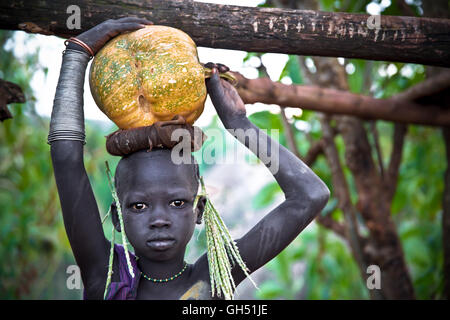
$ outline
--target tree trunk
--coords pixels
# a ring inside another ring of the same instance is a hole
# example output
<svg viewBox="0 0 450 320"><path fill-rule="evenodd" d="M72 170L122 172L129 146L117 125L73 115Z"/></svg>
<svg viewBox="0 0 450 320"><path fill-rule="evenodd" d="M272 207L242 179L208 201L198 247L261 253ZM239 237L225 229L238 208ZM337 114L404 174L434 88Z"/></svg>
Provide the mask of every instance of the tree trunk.
<svg viewBox="0 0 450 320"><path fill-rule="evenodd" d="M344 212L345 221L347 228L352 227L356 235L358 226L353 225L355 220L354 215L361 214L365 225L369 231L369 236L365 238L361 237L352 237L360 243L352 246L352 252L358 264L363 268L368 265L377 265L381 272L381 290L374 289L369 291L372 299L415 299L414 289L409 274L400 240L394 223L391 218L391 193L396 192L390 188L385 188L385 182L376 168L366 131L361 120L348 116L333 116L337 124L337 130L341 134L345 144L345 157L347 165L351 171L354 179L358 195L357 211L342 195L348 193L340 191L336 196L339 201L347 201L347 208L341 208ZM313 73L308 72L307 68L303 68L303 74L310 82L321 87L332 88L338 90L348 90L347 78L344 70L336 59L313 57L317 71ZM346 185L345 181L336 185L333 180L333 191L341 190ZM395 164L399 166L398 152L401 156L401 148L396 148L393 153L397 153L395 157ZM362 254L356 254L354 247L362 247ZM339 161L339 159L328 159L329 163ZM393 165L392 171L399 170ZM335 143L329 139L328 143ZM330 125L330 121L324 125ZM403 146L400 142L397 146Z"/></svg>
<svg viewBox="0 0 450 320"><path fill-rule="evenodd" d="M81 28L69 30L67 20L73 13L70 9L67 13L70 2L43 0L39 1L3 0L0 3L0 28L14 30L21 29L26 31L67 37L76 35L107 19L128 16L138 16L147 18L156 24L172 26L183 30L190 35L199 46L261 52L275 52L304 55L327 56L416 63L450 67L450 20L409 17L381 16L379 22L368 20L370 16L365 14L336 13L305 10L295 10L271 8L257 8L221 5L175 0L150 0L146 1L124 0L84 0L76 1L81 13Z"/></svg>
<svg viewBox="0 0 450 320"><path fill-rule="evenodd" d="M361 121L351 117L343 117L338 120L338 125L346 146L346 162L353 175L358 195L357 209L361 214L369 231L369 238L365 245L366 258L369 264L379 266L381 273L381 289L383 297L387 299L414 299L414 289L409 274L400 240L394 223L391 218L391 198L386 191L391 190L386 188L373 160L371 148L367 138L367 134Z"/></svg>

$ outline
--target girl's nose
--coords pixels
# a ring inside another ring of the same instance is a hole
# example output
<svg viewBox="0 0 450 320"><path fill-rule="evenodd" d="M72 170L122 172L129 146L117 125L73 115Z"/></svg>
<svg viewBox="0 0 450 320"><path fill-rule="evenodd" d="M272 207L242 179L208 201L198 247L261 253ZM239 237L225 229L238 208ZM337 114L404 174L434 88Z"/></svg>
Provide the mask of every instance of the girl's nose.
<svg viewBox="0 0 450 320"><path fill-rule="evenodd" d="M151 229L160 228L166 228L170 227L171 223L168 219L161 218L157 218L152 221L151 220L150 227Z"/></svg>

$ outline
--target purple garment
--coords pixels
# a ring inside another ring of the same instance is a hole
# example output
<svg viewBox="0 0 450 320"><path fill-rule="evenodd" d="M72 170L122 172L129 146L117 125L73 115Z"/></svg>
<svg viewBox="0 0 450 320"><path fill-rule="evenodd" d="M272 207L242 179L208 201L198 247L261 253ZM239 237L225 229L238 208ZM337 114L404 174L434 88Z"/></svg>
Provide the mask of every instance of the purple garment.
<svg viewBox="0 0 450 320"><path fill-rule="evenodd" d="M118 257L118 264L120 280L119 282L111 282L107 292L105 300L135 300L137 296L137 289L139 284L139 280L141 276L141 272L138 267L135 256L132 252L129 251L130 261L135 275L134 279L129 272L125 254L125 250L123 246L115 243L114 248L116 253ZM83 295L83 299L86 299L84 293Z"/></svg>

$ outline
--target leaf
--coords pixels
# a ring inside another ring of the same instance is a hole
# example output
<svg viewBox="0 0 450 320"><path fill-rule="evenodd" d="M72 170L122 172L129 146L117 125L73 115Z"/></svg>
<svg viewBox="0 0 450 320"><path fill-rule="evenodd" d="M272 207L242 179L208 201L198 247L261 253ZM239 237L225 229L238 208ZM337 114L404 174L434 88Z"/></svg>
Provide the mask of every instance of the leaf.
<svg viewBox="0 0 450 320"><path fill-rule="evenodd" d="M253 209L258 210L268 206L269 205L273 202L277 195L282 193L282 191L277 182L273 182L264 186L253 199L252 204Z"/></svg>
<svg viewBox="0 0 450 320"><path fill-rule="evenodd" d="M252 122L261 129L266 129L264 130L272 129L276 129L280 130L281 134L284 131L282 123L279 114L274 114L268 111L260 111L262 112L257 112L252 114L248 117L250 120Z"/></svg>
<svg viewBox="0 0 450 320"><path fill-rule="evenodd" d="M288 61L287 62L280 75L279 80L280 82L282 78L283 78L287 76L291 79L293 84L303 84L303 82L300 65L298 60L298 56L293 55L289 55Z"/></svg>
<svg viewBox="0 0 450 320"><path fill-rule="evenodd" d="M354 65L355 71L351 74L347 74L348 83L350 88L350 91L354 93L363 93L364 79L366 67L367 64L365 60L357 59L350 59L348 62Z"/></svg>
<svg viewBox="0 0 450 320"><path fill-rule="evenodd" d="M326 11L334 11L334 6L335 0L320 0L321 10Z"/></svg>
<svg viewBox="0 0 450 320"><path fill-rule="evenodd" d="M282 297L282 296L284 292L284 288L278 283L274 281L267 281L260 285L260 290L256 291L257 296L259 299L268 300L273 300Z"/></svg>
<svg viewBox="0 0 450 320"><path fill-rule="evenodd" d="M248 52L246 56L243 58L243 62L247 62L251 57L259 57L260 55L260 54L253 52Z"/></svg>

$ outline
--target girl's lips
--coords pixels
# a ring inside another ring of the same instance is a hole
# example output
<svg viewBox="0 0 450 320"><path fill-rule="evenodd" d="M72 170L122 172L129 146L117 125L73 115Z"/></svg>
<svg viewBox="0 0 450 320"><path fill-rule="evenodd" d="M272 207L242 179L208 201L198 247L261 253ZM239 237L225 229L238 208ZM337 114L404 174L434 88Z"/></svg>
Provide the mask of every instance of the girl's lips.
<svg viewBox="0 0 450 320"><path fill-rule="evenodd" d="M152 249L159 251L161 251L169 249L174 246L175 242L175 240L173 239L157 239L153 240L147 241L147 246L148 246Z"/></svg>

